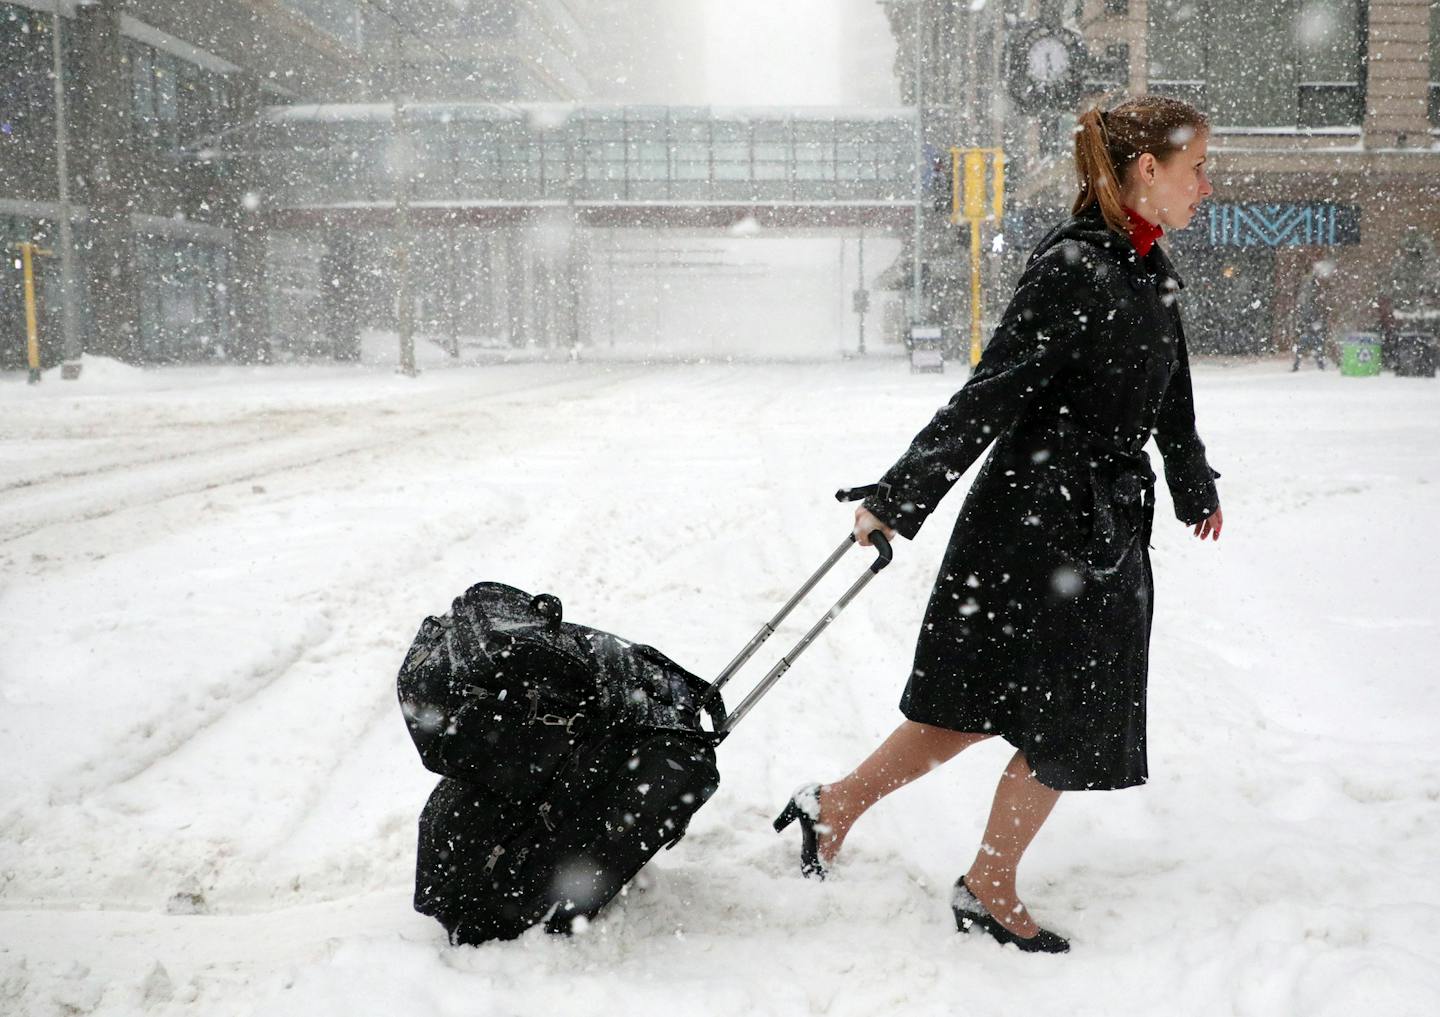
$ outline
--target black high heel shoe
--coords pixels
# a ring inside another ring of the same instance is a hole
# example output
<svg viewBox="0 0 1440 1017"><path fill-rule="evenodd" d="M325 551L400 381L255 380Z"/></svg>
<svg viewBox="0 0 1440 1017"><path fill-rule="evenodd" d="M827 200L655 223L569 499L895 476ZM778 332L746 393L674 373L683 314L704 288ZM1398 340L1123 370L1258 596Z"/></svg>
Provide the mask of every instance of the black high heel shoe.
<svg viewBox="0 0 1440 1017"><path fill-rule="evenodd" d="M1001 944L1013 943L1022 952L1066 953L1070 948L1069 942L1055 933L1042 929L1034 936L1029 938L1018 936L1006 928L988 912L983 903L969 888L962 875L955 885L952 900L952 909L959 931L968 932L977 925Z"/></svg>
<svg viewBox="0 0 1440 1017"><path fill-rule="evenodd" d="M772 826L778 834L799 819L802 835L800 858L802 877L824 880L827 874L826 867L819 857L816 829L819 817L819 796L820 784L808 784L796 791Z"/></svg>

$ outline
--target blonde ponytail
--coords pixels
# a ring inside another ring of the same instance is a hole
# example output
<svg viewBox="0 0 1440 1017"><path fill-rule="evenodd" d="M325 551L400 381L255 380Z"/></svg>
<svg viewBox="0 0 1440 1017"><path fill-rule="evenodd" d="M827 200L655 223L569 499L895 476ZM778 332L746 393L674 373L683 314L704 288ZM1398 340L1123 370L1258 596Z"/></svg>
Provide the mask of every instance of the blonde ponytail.
<svg viewBox="0 0 1440 1017"><path fill-rule="evenodd" d="M1080 190L1072 209L1072 213L1078 213L1098 202L1103 218L1109 227L1123 235L1128 233L1129 225L1120 195L1119 177L1112 159L1104 122L1104 112L1092 106L1080 116L1075 137L1075 160Z"/></svg>
<svg viewBox="0 0 1440 1017"><path fill-rule="evenodd" d="M1097 204L1107 225L1123 235L1129 233L1129 222L1121 197L1122 176L1127 167L1142 154L1149 153L1162 160L1186 148L1195 137L1208 130L1208 117L1189 103L1167 97L1146 95L1129 99L1107 112L1092 106L1080 115L1075 134L1074 155L1080 190L1071 210L1075 215Z"/></svg>

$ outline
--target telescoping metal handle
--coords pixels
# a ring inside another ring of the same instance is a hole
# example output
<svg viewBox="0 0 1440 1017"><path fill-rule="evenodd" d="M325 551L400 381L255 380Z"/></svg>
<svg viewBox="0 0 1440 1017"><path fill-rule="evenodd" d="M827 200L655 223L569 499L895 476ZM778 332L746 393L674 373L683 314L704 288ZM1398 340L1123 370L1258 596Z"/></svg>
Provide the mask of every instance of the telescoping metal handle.
<svg viewBox="0 0 1440 1017"><path fill-rule="evenodd" d="M877 557L866 570L798 642L788 654L784 655L734 710L729 712L727 719L715 733L720 740L727 736L790 667L800 655L878 573L894 559L891 545L881 530L875 530L868 535L877 552ZM858 541L852 532L789 600L757 633L721 673L702 701L702 707L719 695L722 688L771 636L782 622L819 582ZM837 492L837 500L847 501L865 497L874 486Z"/></svg>

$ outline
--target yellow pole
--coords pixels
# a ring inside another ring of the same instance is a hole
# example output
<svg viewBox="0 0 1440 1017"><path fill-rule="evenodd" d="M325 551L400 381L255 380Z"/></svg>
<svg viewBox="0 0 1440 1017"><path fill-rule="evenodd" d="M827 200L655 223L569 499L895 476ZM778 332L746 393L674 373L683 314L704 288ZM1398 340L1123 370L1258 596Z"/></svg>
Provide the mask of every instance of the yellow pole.
<svg viewBox="0 0 1440 1017"><path fill-rule="evenodd" d="M981 221L977 218L969 219L971 231L971 249L970 253L971 271L971 325L970 360L972 368L979 363L981 356L981 275L980 267L981 249Z"/></svg>
<svg viewBox="0 0 1440 1017"><path fill-rule="evenodd" d="M952 147L952 187L951 222L957 224L963 220L969 223L971 234L971 332L970 357L972 368L981 359L981 225L987 218L995 220L998 229L1003 217L1005 174L1005 152L998 148L964 148ZM987 209L987 167L991 173L991 200Z"/></svg>
<svg viewBox="0 0 1440 1017"><path fill-rule="evenodd" d="M24 242L21 246L23 263L24 291L26 314L29 378L30 384L40 381L40 369L37 318L35 300L32 254L32 244Z"/></svg>
<svg viewBox="0 0 1440 1017"><path fill-rule="evenodd" d="M29 374L28 380L30 384L38 383L41 379L36 301L34 283L33 258L35 254L48 255L52 252L40 248L32 242L27 241L16 244L22 255L27 334L27 347Z"/></svg>
<svg viewBox="0 0 1440 1017"><path fill-rule="evenodd" d="M971 329L970 358L972 367L979 362L981 352L981 321L980 310L981 288L980 264L981 240L981 223L986 211L986 149L969 149L964 152L964 179L963 212L970 225L971 233Z"/></svg>
<svg viewBox="0 0 1440 1017"><path fill-rule="evenodd" d="M993 174L993 217L997 224L997 229L1002 229L1003 215L1003 203L1005 179L1005 155L1003 150L996 148L993 152L994 163Z"/></svg>
<svg viewBox="0 0 1440 1017"><path fill-rule="evenodd" d="M986 151L981 149L969 149L964 152L964 180L963 213L966 218L974 219L983 218L986 213L985 191Z"/></svg>

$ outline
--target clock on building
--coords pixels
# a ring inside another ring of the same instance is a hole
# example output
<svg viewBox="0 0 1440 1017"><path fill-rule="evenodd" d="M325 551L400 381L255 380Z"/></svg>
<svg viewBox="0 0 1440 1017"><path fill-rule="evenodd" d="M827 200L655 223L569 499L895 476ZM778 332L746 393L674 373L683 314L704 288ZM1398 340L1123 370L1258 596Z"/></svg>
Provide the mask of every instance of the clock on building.
<svg viewBox="0 0 1440 1017"><path fill-rule="evenodd" d="M1016 107L1023 113L1038 113L1071 108L1080 100L1083 87L1083 71L1088 57L1083 42L1077 33L1053 24L1031 22L1019 25L1008 36L1004 60L1007 91Z"/></svg>

